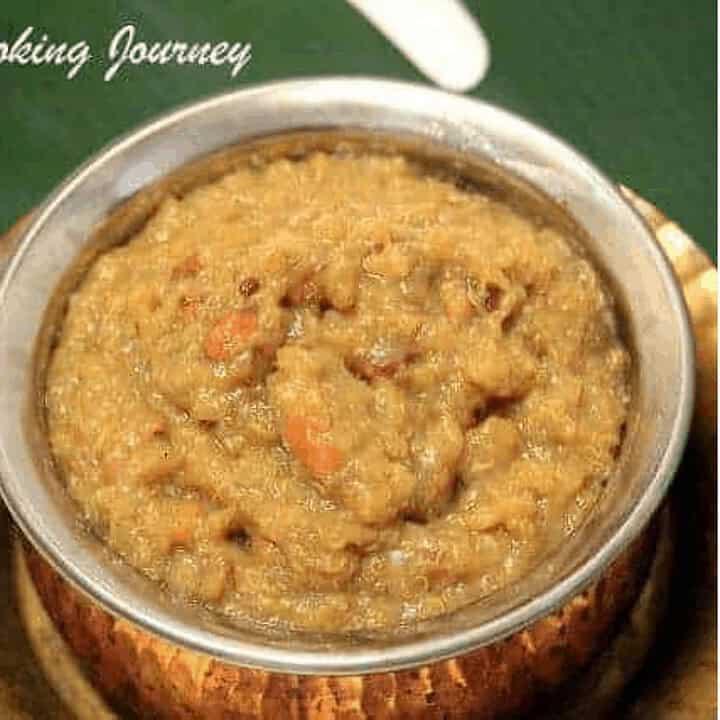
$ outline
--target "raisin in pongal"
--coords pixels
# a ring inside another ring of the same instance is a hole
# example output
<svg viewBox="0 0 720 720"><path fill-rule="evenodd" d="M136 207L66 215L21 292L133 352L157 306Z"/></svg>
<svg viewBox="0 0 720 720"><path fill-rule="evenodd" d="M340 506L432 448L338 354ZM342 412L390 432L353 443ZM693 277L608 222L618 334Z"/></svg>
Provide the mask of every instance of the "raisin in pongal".
<svg viewBox="0 0 720 720"><path fill-rule="evenodd" d="M437 615L493 592L527 572L583 520L613 469L627 411L629 357L617 334L611 299L597 274L571 239L491 198L429 174L402 156L314 154L296 162L275 160L259 168L240 169L179 199L170 198L131 241L100 256L73 295L49 369L47 397L51 447L69 490L92 528L125 560L185 599L202 602L236 622L321 630L383 630Z"/></svg>

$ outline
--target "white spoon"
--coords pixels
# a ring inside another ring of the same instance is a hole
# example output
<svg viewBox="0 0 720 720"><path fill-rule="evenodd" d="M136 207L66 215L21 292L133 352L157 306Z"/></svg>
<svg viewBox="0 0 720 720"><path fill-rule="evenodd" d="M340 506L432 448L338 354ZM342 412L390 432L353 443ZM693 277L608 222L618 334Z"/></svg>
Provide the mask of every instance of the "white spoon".
<svg viewBox="0 0 720 720"><path fill-rule="evenodd" d="M460 0L347 0L349 4L362 14L404 54L423 74L440 87L457 92L464 92L473 88L484 78L490 63L489 45L483 32Z"/></svg>

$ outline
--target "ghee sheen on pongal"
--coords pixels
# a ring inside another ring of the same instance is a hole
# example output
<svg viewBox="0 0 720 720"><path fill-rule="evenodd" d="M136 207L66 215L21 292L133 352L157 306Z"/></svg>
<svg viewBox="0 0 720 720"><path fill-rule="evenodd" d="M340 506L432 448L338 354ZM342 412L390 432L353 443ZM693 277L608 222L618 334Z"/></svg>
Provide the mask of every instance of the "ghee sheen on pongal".
<svg viewBox="0 0 720 720"><path fill-rule="evenodd" d="M430 174L401 156L316 153L296 162L283 159L243 168L178 200L170 197L132 241L99 257L72 297L48 374L47 399L51 448L70 492L92 528L125 560L184 599L202 603L238 623L323 630L384 630L432 617L487 595L526 573L583 520L614 468L629 403L629 357L618 336L611 297L573 240L493 199Z"/></svg>

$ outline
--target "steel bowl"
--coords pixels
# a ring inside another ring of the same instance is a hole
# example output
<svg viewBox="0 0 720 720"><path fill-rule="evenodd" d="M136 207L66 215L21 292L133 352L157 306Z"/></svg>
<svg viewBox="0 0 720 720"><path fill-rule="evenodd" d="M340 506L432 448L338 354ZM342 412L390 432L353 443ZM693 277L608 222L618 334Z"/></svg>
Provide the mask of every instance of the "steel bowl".
<svg viewBox="0 0 720 720"><path fill-rule="evenodd" d="M419 86L376 79L329 78L279 82L217 96L183 107L113 142L58 186L39 210L6 265L0 281L0 491L17 524L39 552L63 578L108 611L165 640L226 662L275 672L326 675L377 673L411 668L463 654L498 641L549 615L590 585L643 532L668 489L685 445L693 404L694 382L693 342L683 297L669 264L647 226L602 173L566 143L520 117L483 102ZM454 167L481 184L494 182L582 228L587 250L614 290L634 360L634 401L619 468L589 521L558 551L514 586L450 615L423 624L410 634L386 638L355 635L270 637L255 631L233 628L165 596L157 587L111 556L101 543L78 524L76 510L54 473L43 424L44 370L66 297L100 246L124 241L152 211L163 193L179 191L223 171L222 157L238 158L250 142L262 147L322 144L347 135L371 143L393 143L411 152Z"/></svg>

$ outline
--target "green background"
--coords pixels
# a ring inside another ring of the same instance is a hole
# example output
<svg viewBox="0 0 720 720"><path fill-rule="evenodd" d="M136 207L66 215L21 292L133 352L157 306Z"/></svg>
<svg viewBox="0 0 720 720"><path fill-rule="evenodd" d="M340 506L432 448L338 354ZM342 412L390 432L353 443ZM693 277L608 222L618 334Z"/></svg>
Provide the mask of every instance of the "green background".
<svg viewBox="0 0 720 720"><path fill-rule="evenodd" d="M372 27L341 0L211 0L202 2L143 0L73 0L55 4L38 0L4 0L0 15L0 41L13 41L28 24L36 27L35 38L45 31L53 42L87 40L95 56L72 81L65 78L66 67L0 65L0 228L10 225L16 217L32 208L63 176L116 135L175 105L226 89L283 77L336 74L365 74L417 80L423 79ZM717 114L716 5L712 0L515 0L473 0L467 5L480 21L491 42L493 61L489 74L473 94L523 114L566 138L609 174L658 204L716 257L717 213L716 198ZM126 67L113 81L105 84L106 51L112 35L128 19L138 23L140 41L250 41L253 46L253 61L232 80L227 67L149 66Z"/></svg>

